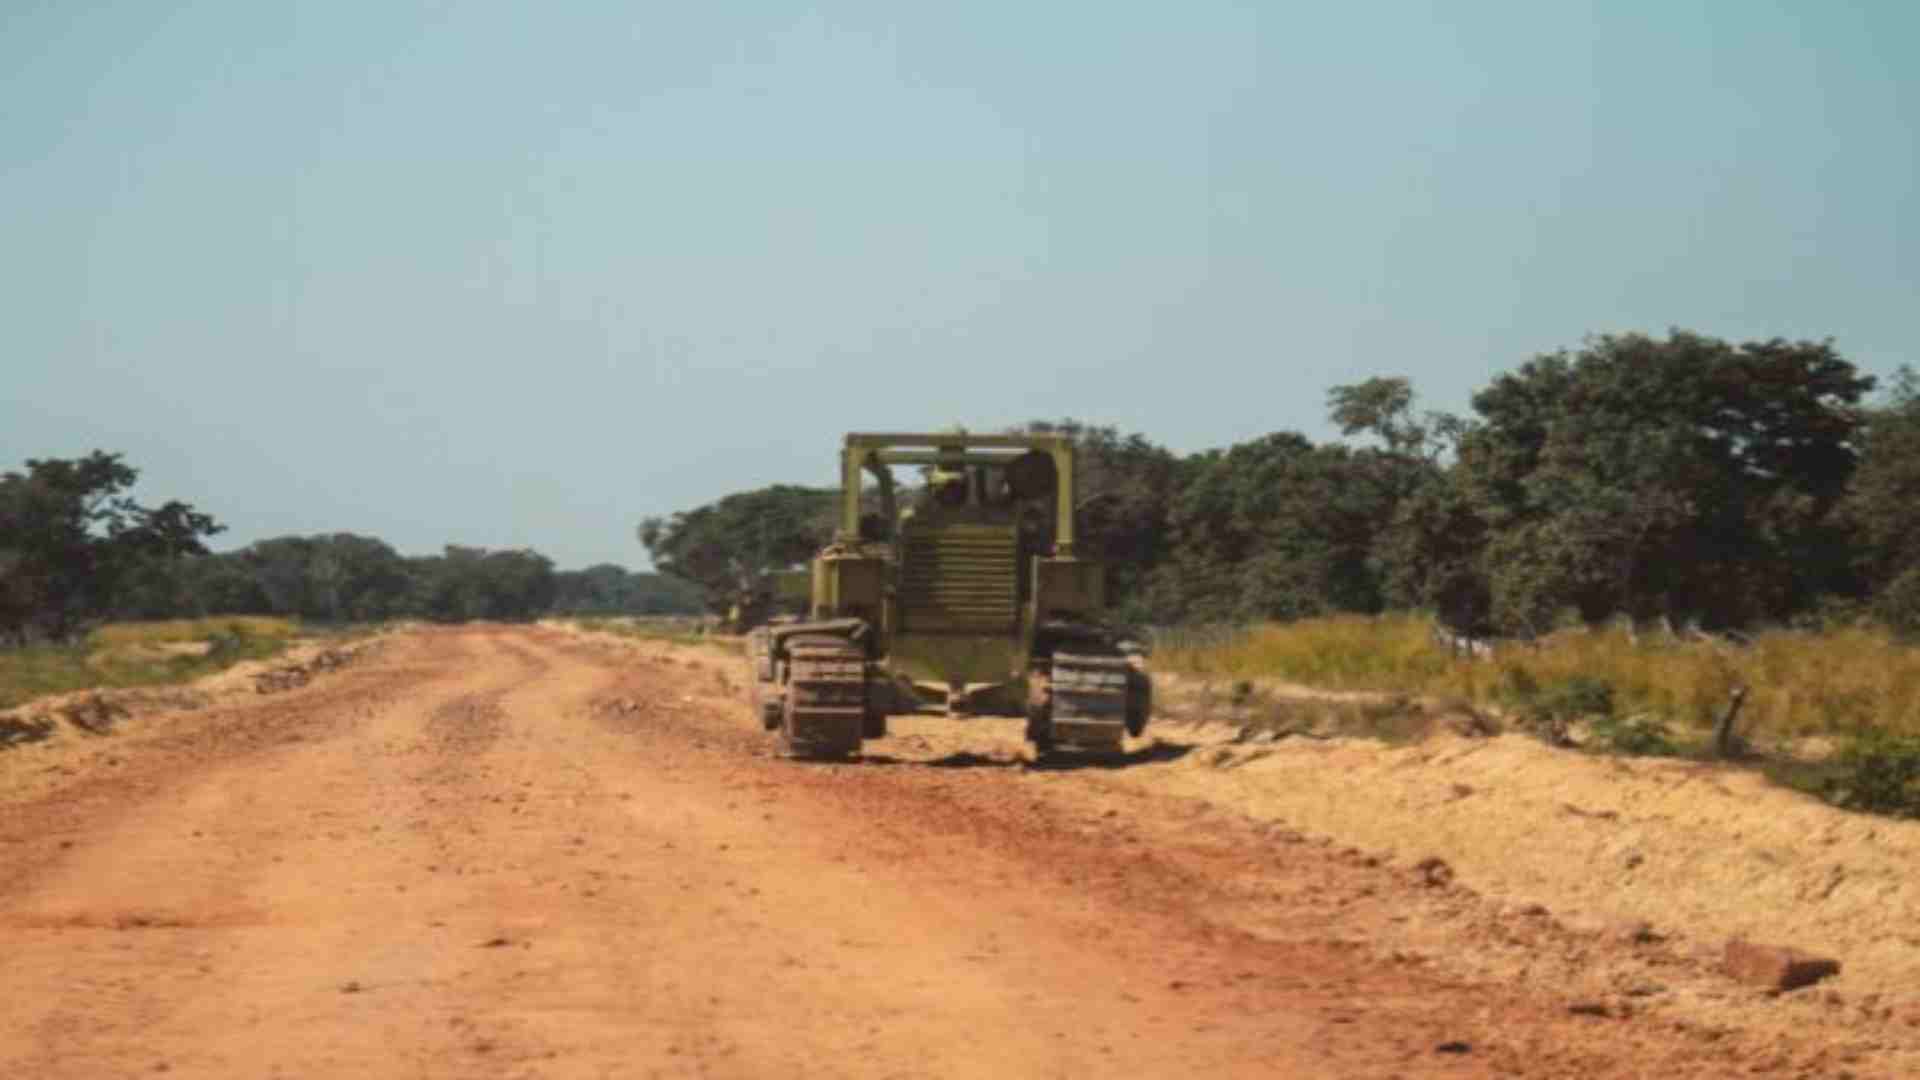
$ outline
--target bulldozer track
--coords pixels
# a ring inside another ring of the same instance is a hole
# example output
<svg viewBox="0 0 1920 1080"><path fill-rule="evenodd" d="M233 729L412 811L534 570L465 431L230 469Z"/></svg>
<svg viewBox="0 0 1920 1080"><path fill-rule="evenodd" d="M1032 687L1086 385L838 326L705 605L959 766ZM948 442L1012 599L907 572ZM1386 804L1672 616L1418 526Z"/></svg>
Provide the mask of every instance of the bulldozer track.
<svg viewBox="0 0 1920 1080"><path fill-rule="evenodd" d="M1132 669L1124 656L1057 652L1052 659L1050 684L1052 732L1054 743L1098 750L1120 749L1127 727Z"/></svg>
<svg viewBox="0 0 1920 1080"><path fill-rule="evenodd" d="M794 756L842 757L859 749L868 707L865 653L854 643L838 637L802 635L787 642L789 672L781 730L784 750Z"/></svg>

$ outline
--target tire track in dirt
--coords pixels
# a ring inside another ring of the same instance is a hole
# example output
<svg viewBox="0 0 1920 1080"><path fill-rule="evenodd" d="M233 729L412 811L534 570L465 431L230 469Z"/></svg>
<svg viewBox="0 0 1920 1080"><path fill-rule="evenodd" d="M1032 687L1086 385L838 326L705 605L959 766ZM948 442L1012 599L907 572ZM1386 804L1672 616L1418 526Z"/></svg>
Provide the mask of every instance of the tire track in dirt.
<svg viewBox="0 0 1920 1080"><path fill-rule="evenodd" d="M1112 969L1095 1008L1135 1024L1117 1037L1123 1045L1145 1037L1171 1052L1154 1062L1161 1075L1185 1075L1247 1066L1298 1068L1302 1050L1318 1064L1311 1075L1368 1075L1387 1061L1418 1065L1420 1075L1477 1074L1492 1064L1544 1076L1604 1075L1610 1056L1586 1053L1586 1038L1514 1040L1481 1017L1460 1017L1457 985L1417 971L1356 971L1355 942L1333 935L1276 942L1246 934L1210 915L1220 896L1218 858L1196 867L1179 845L1110 809L1087 815L1038 784L1053 777L1006 762L962 755L929 768L872 754L866 763L805 765L768 759L765 741L748 731L727 693L713 694L705 671L675 672L678 692L662 694L655 675L619 689L600 720L645 745L645 752L689 770L688 757L722 760L736 787L761 793L802 845L808 837L834 837L821 856L905 881L927 906L960 923L981 913L954 907L954 897L1015 897L1018 916L1044 919L1048 936L1068 945L1055 962ZM1570 1026L1542 1003L1502 1001L1535 1021ZM1463 1042L1480 1047L1483 1056L1466 1062L1434 1053L1435 1047ZM1257 869L1270 878L1275 870L1270 857Z"/></svg>
<svg viewBox="0 0 1920 1080"><path fill-rule="evenodd" d="M0 1031L0 1072L79 1078L166 1071L193 1076L1085 1076L1718 1076L1754 1068L1806 1075L1876 1074L1813 1041L1804 1044L1567 1012L1568 1000L1534 983L1462 980L1416 958L1381 957L1368 939L1396 909L1418 919L1472 901L1363 854L1272 831L1197 802L1107 783L1102 770L1031 770L989 752L913 758L913 727L857 765L807 766L771 759L739 701L737 678L658 646L616 646L537 629L478 627L409 634L384 656L279 701L233 710L200 735L23 806L72 844L56 862L36 866L20 843L1 847L0 988L16 1022ZM1543 955L1565 943L1522 926L1508 929ZM1462 948L1487 946L1477 929L1445 939Z"/></svg>
<svg viewBox="0 0 1920 1080"><path fill-rule="evenodd" d="M349 791L374 795L377 805L395 790L362 769L397 745L409 725L419 730L487 695L444 686L464 671L488 669L491 652L457 640L434 643L384 670L367 671L365 686L305 692L227 713L144 748L137 784L118 777L90 780L28 812L38 817L68 814L65 860L21 878L0 921L13 955L9 976L39 974L52 993L16 1011L16 1022L33 1015L31 1048L12 1062L8 1075L91 1075L200 1064L191 1049L170 1050L155 1035L208 999L221 1000L229 979L277 975L245 963L246 953L273 939L314 937L305 896L315 880L354 861L356 841L383 828L379 808L355 809ZM272 1023L262 1011L235 1002L221 1017L222 1025L259 1032ZM511 667L492 675L511 682Z"/></svg>
<svg viewBox="0 0 1920 1080"><path fill-rule="evenodd" d="M751 736L705 726L713 714L658 707L606 718L610 726L655 743L651 752L675 760L658 742L690 744L692 752L745 761L732 767L739 787L761 793L797 838L834 837L818 850L822 859L898 880L950 923L991 922L1010 906L1014 918L984 936L998 952L1044 928L1049 963L1020 971L1009 983L1046 981L1048 967L1080 967L1104 973L1087 1009L1110 1018L1102 1025L1131 1062L1152 1061L1144 1075L1222 1075L1249 1068L1298 1075L1361 1076L1412 1068L1420 1075L1480 1075L1490 1068L1535 1076L1619 1075L1617 1048L1595 1049L1590 1031L1547 1004L1492 987L1466 987L1408 966L1365 966L1357 942L1330 925L1279 941L1248 934L1214 915L1229 874L1300 875L1328 887L1317 849L1278 861L1253 844L1228 867L1218 850L1197 861L1188 846L1108 810L1085 815L1033 784L1036 775L985 760L942 765L800 765L765 757ZM1697 1045L1658 1057L1675 1074L1720 1075L1719 1053ZM1438 1046L1473 1046L1477 1056L1464 1060L1435 1050ZM1462 993L1474 998L1474 1012L1462 1015ZM970 907L966 898L1013 898ZM1055 1019L1051 1036L1075 1034ZM1513 1027L1546 1029L1515 1039Z"/></svg>
<svg viewBox="0 0 1920 1080"><path fill-rule="evenodd" d="M1735 1069L1808 1076L1905 1076L1914 1041L1895 1026L1838 1012L1812 1026L1796 1019L1756 1025L1733 1014L1651 1014L1634 994L1660 991L1659 982L1691 983L1738 993L1707 965L1636 938L1611 943L1564 927L1538 907L1488 902L1433 872L1262 821L1193 798L1158 795L1118 768L1030 769L996 747L1017 737L1017 723L1001 739L990 721L965 724L906 721L896 739L876 744L864 764L797 767L771 763L824 802L840 802L840 818L862 820L864 849L889 854L933 878L936 893L963 887L934 837L965 836L954 848L997 851L1016 867L988 887L1029 889L1052 880L1161 922L1129 960L1147 970L1187 954L1183 987L1242 980L1247 970L1285 975L1248 983L1249 996L1224 1008L1271 1008L1279 1002L1376 1039L1376 1049L1411 1044L1429 1051L1406 1059L1414 1075L1443 1070L1430 1048L1464 1043L1471 1047L1472 1069L1536 1076L1634 1075L1721 1076ZM609 717L643 737L706 743L737 755L759 744L736 691L710 689L716 662L694 651L655 649L681 686L724 719L702 722L696 712L652 718L647 700L628 695ZM1583 972L1621 952L1645 974L1596 997ZM1495 957L1515 978L1463 975L1458 959ZM1126 938L1096 921L1086 946L1114 948ZM929 758L927 742L937 747L970 743L987 751L953 750ZM1130 757L1144 760L1178 748L1150 747ZM972 737L919 734L971 730Z"/></svg>

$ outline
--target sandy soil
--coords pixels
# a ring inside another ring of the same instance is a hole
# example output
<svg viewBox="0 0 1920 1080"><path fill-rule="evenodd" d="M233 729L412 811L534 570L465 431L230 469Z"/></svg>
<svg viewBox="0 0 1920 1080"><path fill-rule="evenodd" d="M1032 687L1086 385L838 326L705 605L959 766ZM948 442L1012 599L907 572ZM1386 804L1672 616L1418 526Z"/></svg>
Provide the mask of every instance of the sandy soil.
<svg viewBox="0 0 1920 1080"><path fill-rule="evenodd" d="M1215 728L1166 729L1104 764L1031 768L1012 723L903 719L856 764L804 765L775 760L746 718L736 659L703 650L523 627L415 631L297 690L135 717L104 737L51 739L0 751L0 1074L12 1076L1082 1076L1541 1076L1908 1075L1920 1071L1920 1041L1900 949L1844 954L1872 936L1832 939L1849 965L1839 981L1774 999L1730 984L1696 953L1715 939L1691 928L1732 911L1713 888L1684 889L1694 864L1750 891L1754 935L1811 937L1847 922L1806 913L1889 887L1855 843L1866 819L1835 819L1844 875L1818 902L1740 871L1749 850L1797 860L1824 835L1783 822L1779 834L1746 833L1739 805L1771 821L1775 809L1722 777L1638 772L1579 791L1525 778L1579 759L1540 763L1507 741L1434 741L1412 748L1228 744ZM1562 882L1542 848L1601 871ZM1651 919L1651 933L1620 932L1614 921ZM1642 861L1623 869L1628 833Z"/></svg>

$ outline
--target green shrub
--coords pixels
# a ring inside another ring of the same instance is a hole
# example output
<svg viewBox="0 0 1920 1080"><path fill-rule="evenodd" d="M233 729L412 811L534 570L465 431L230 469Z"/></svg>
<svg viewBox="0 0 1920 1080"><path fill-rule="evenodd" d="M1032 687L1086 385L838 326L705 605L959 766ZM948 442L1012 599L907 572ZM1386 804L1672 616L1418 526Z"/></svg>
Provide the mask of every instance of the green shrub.
<svg viewBox="0 0 1920 1080"><path fill-rule="evenodd" d="M1872 729L1857 736L1848 743L1836 759L1843 775L1829 783L1829 797L1834 803L1854 809L1920 818L1920 736L1898 734L1880 729Z"/></svg>
<svg viewBox="0 0 1920 1080"><path fill-rule="evenodd" d="M1614 693L1611 684L1602 679L1581 675L1575 675L1550 684L1540 696L1540 707L1554 716L1565 719L1593 716L1610 717L1614 714Z"/></svg>
<svg viewBox="0 0 1920 1080"><path fill-rule="evenodd" d="M1604 679L1583 675L1564 676L1543 684L1527 668L1516 665L1504 669L1494 687L1494 698L1516 715L1522 724L1555 743L1568 742L1568 725L1575 720L1589 720L1595 747L1635 756L1671 756L1680 751L1664 721L1656 713L1645 712L1622 718L1616 716L1614 687Z"/></svg>
<svg viewBox="0 0 1920 1080"><path fill-rule="evenodd" d="M209 648L203 662L195 667L222 667L245 660L267 658L281 651L285 644L280 638L259 636L248 624L236 621L213 633L208 638Z"/></svg>
<svg viewBox="0 0 1920 1080"><path fill-rule="evenodd" d="M1607 716L1594 720L1592 731L1596 739L1608 749L1620 753L1635 756L1674 756L1680 752L1680 747L1673 739L1669 728L1656 714L1644 713L1622 718Z"/></svg>
<svg viewBox="0 0 1920 1080"><path fill-rule="evenodd" d="M1531 714L1537 706L1541 693L1540 683L1527 668L1520 666L1501 667L1491 692L1494 701L1524 714Z"/></svg>
<svg viewBox="0 0 1920 1080"><path fill-rule="evenodd" d="M276 655L289 645L296 625L286 620L243 617L226 619L179 620L163 623L114 624L96 631L90 644L0 649L0 709L11 708L41 696L91 688L130 687L180 683L224 669L240 661L263 659ZM190 641L206 641L205 654L188 651L168 654L155 647Z"/></svg>
<svg viewBox="0 0 1920 1080"><path fill-rule="evenodd" d="M1873 613L1904 639L1911 640L1920 636L1920 568L1908 570L1897 577L1874 599Z"/></svg>
<svg viewBox="0 0 1920 1080"><path fill-rule="evenodd" d="M1612 686L1606 680L1584 675L1565 676L1544 684L1527 668L1515 665L1503 669L1494 688L1495 699L1533 723L1565 722L1586 717L1611 717L1614 712L1614 694Z"/></svg>

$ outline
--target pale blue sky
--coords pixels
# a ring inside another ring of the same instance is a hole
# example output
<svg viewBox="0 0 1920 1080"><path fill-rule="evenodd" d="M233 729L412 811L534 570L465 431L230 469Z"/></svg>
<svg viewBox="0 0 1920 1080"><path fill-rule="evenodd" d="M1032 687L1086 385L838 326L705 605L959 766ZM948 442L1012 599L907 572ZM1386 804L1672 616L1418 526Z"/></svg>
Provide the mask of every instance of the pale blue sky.
<svg viewBox="0 0 1920 1080"><path fill-rule="evenodd" d="M143 494L189 500L230 525L218 547L289 533L354 530L419 554L446 542L540 548L568 569L602 561L644 566L633 523L771 481L830 483L840 433L1076 416L1191 451L1291 428L1323 440L1325 389L1378 374L1411 375L1427 406L1457 410L1494 374L1591 333L1685 327L1721 337L1827 337L1870 373L1920 361L1919 3L1723 2L834 4L80 3L0 1L0 465L113 448L144 471Z"/></svg>

